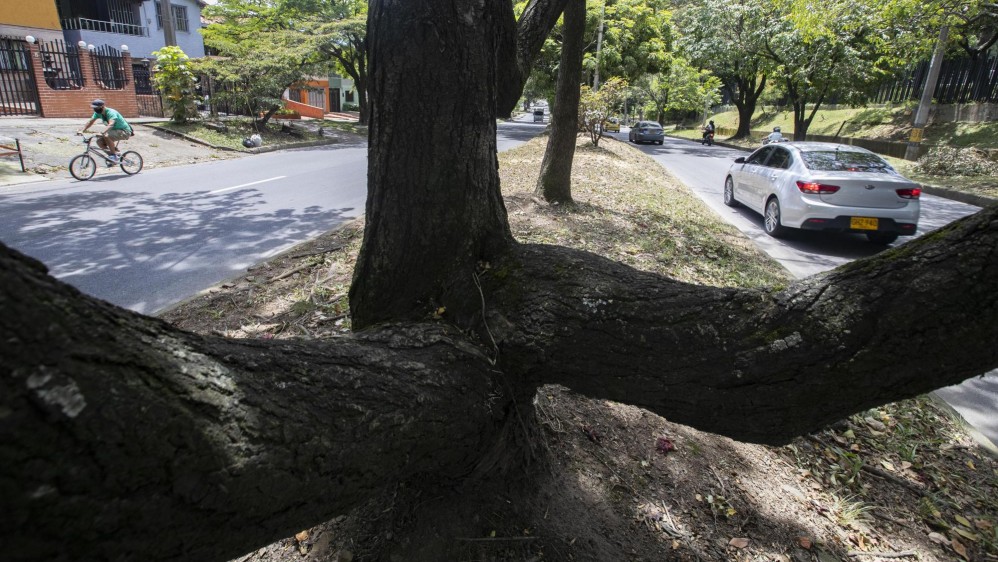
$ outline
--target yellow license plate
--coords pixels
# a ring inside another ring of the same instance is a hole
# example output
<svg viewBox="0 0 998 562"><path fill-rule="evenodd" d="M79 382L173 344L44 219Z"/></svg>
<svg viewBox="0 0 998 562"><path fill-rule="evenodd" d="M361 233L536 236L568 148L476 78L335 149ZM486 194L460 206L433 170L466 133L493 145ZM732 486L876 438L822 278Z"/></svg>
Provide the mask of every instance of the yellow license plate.
<svg viewBox="0 0 998 562"><path fill-rule="evenodd" d="M860 230L878 230L878 218L856 217L850 217L850 228Z"/></svg>

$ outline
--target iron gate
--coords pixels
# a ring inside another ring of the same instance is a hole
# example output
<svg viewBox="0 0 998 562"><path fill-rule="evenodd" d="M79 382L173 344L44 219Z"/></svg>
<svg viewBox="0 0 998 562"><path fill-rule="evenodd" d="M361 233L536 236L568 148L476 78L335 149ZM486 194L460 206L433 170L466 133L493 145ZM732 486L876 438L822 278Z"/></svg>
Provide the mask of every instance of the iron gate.
<svg viewBox="0 0 998 562"><path fill-rule="evenodd" d="M30 52L24 40L19 38L7 37L0 37L0 115L8 116L15 115L40 115L40 108L37 90L34 77Z"/></svg>

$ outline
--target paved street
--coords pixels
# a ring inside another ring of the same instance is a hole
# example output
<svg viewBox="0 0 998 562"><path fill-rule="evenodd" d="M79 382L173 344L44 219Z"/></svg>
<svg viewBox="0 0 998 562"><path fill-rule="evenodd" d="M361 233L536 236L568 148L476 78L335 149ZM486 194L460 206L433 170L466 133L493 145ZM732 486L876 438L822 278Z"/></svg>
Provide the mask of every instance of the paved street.
<svg viewBox="0 0 998 562"><path fill-rule="evenodd" d="M55 276L89 294L142 313L152 313L225 280L237 276L251 266L362 214L366 198L367 145L361 142L261 154L250 157L184 166L153 168L129 178L117 168L100 170L91 181L55 180L0 188L0 241L44 262ZM499 126L498 140L501 150L514 147L544 130L540 123L504 123Z"/></svg>
<svg viewBox="0 0 998 562"><path fill-rule="evenodd" d="M746 155L746 151L716 146L704 146L697 142L666 137L663 145L640 145L641 150L652 157L692 190L720 216L740 230L770 256L781 263L796 277L804 277L834 268L852 260L872 255L883 250L857 234L831 234L809 231L793 231L786 238L774 239L762 230L762 216L743 207L733 208L725 206L722 199L723 184L728 169L736 157ZM982 377L971 379L959 385L938 390L935 394L947 402L991 442L993 451L998 441L998 369ZM977 211L978 207L934 196L923 194L921 217L916 235L921 235ZM612 136L627 143L627 128ZM903 237L891 246L902 245L907 238Z"/></svg>

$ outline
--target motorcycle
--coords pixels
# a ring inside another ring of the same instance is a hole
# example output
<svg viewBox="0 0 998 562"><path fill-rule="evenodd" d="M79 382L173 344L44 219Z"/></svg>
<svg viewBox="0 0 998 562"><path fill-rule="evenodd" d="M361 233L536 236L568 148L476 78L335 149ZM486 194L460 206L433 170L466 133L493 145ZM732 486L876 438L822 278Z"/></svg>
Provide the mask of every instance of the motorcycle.
<svg viewBox="0 0 998 562"><path fill-rule="evenodd" d="M709 131L704 133L701 144L709 146L713 145L714 141L714 131Z"/></svg>

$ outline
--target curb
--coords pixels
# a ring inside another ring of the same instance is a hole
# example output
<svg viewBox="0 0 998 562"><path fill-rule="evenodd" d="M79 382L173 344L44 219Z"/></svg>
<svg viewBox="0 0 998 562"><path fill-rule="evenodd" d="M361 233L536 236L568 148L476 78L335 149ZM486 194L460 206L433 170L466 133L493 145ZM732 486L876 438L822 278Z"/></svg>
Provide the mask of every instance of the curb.
<svg viewBox="0 0 998 562"><path fill-rule="evenodd" d="M972 439L993 456L998 458L998 446L994 443L986 436L974 427L957 411L934 392L931 392L926 394L933 403L949 414L952 419L956 421L968 434Z"/></svg>
<svg viewBox="0 0 998 562"><path fill-rule="evenodd" d="M257 154L287 149L315 147L338 143L340 139L332 138L323 139L288 145L259 147L242 150L222 146L214 145L203 140L189 135L151 124L139 124L139 125L154 129L216 150L241 154Z"/></svg>

